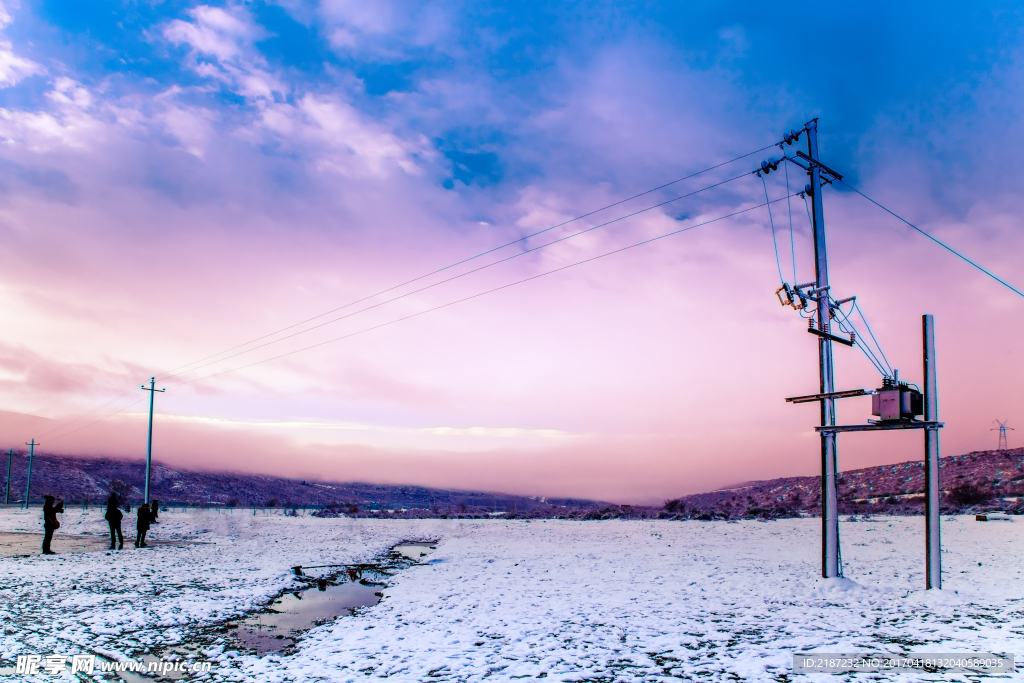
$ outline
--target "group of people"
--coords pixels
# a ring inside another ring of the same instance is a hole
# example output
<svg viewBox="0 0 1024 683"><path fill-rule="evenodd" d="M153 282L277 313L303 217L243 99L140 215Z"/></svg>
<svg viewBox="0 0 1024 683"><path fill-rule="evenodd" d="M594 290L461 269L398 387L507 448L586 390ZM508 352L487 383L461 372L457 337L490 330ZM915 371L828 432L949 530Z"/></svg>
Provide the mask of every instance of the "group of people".
<svg viewBox="0 0 1024 683"><path fill-rule="evenodd" d="M42 545L42 554L56 554L51 548L53 534L61 526L56 514L64 513L64 503L62 499L56 499L51 495L45 495L44 500L43 512L44 522L44 535ZM121 525L124 516L121 510L119 498L116 493L111 493L107 500L106 511L104 517L108 523L111 541L110 549L124 549L124 540ZM138 548L148 547L146 540L146 535L151 525L158 520L159 504L155 498L151 504L145 503L137 509L137 533L134 545Z"/></svg>

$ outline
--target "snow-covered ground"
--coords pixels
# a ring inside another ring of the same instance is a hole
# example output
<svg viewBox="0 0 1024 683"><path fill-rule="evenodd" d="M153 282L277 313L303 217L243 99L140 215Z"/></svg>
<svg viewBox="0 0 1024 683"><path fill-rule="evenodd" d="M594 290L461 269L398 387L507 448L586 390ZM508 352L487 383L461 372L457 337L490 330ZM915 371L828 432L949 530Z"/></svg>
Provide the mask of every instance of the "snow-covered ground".
<svg viewBox="0 0 1024 683"><path fill-rule="evenodd" d="M526 677L553 680L640 681L680 679L790 681L793 651L1010 652L1024 659L1024 521L979 523L968 517L943 520L944 591L923 591L923 519L890 517L841 525L846 580L819 580L820 522L812 519L765 522L350 520L258 515L243 511L166 512L150 535L157 539L196 539L205 544L75 554L0 559L6 570L0 593L0 666L11 666L16 654L97 653L119 659L189 640L202 628L256 608L295 581L290 566L367 561L404 538L439 538L438 548L420 564L396 573L378 605L309 631L293 654L258 657L232 651L230 640L206 650L216 660L213 681L502 680ZM100 510L71 511L58 534L106 533ZM968 680L967 676L916 674L807 675L806 680ZM40 511L0 510L0 531L38 531Z"/></svg>

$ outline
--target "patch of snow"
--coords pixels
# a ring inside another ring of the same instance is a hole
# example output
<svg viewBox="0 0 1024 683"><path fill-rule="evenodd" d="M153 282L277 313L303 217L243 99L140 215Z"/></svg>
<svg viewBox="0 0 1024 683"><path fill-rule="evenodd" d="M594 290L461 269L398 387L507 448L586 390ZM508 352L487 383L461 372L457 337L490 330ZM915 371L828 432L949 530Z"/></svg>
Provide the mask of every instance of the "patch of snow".
<svg viewBox="0 0 1024 683"><path fill-rule="evenodd" d="M192 639L204 627L265 605L270 596L297 584L291 566L364 562L406 538L438 538L437 552L392 577L380 604L308 631L293 654L259 657L241 651L229 640L203 642L217 662L209 681L467 681L516 679L647 681L674 679L777 681L789 675L794 651L949 652L1013 652L1021 660L1024 625L1024 525L983 525L966 516L943 520L944 591L924 591L924 519L876 517L842 525L845 579L820 579L820 522L814 518L761 522L589 521L319 519L210 510L164 513L149 535L157 539L200 539L213 544L5 559L6 577L0 589L0 666L11 665L16 654L98 652L119 659ZM101 509L65 513L61 533L105 533ZM40 511L0 510L0 531L33 526ZM891 674L885 681L968 681L965 675ZM836 679L811 674L807 681Z"/></svg>

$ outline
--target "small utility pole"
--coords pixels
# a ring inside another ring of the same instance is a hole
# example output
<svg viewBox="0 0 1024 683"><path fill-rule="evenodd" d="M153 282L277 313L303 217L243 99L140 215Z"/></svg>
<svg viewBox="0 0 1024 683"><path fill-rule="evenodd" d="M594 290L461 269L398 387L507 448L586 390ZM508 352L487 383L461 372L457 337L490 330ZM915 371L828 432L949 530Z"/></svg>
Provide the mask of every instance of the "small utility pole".
<svg viewBox="0 0 1024 683"><path fill-rule="evenodd" d="M817 119L812 119L805 127L808 137L808 154L812 161L809 169L811 196L813 211L813 233L816 281L815 290L817 301L814 324L821 333L830 334L829 284L825 226L823 211L821 175L818 164ZM825 579L839 576L839 544L837 498L837 432L822 430L820 434L821 448L822 575ZM831 340L825 336L819 336L819 361L820 393L829 394L834 392L834 372ZM823 398L820 402L820 419L822 428L836 425L835 398Z"/></svg>
<svg viewBox="0 0 1024 683"><path fill-rule="evenodd" d="M13 448L9 448L8 452L7 473L6 486L5 505L9 505L10 501L10 489L12 470Z"/></svg>
<svg viewBox="0 0 1024 683"><path fill-rule="evenodd" d="M152 456L152 440L153 426L154 404L155 393L160 392L166 392L165 387L158 390L155 387L155 377L151 377L151 385L148 389L144 384L140 385L140 390L145 390L150 392L149 426L148 434L146 460L144 503L150 504L150 487Z"/></svg>
<svg viewBox="0 0 1024 683"><path fill-rule="evenodd" d="M29 498L31 483L32 468L34 457L34 447L37 445L33 438L30 443L27 443L30 447L27 470L27 478L25 500L23 509L27 509L29 504Z"/></svg>
<svg viewBox="0 0 1024 683"><path fill-rule="evenodd" d="M926 536L926 589L941 589L940 497L939 467L940 447L938 426L929 426L924 428L925 454ZM924 417L926 422L937 425L939 420L938 407L934 320L932 315L926 313L923 317Z"/></svg>

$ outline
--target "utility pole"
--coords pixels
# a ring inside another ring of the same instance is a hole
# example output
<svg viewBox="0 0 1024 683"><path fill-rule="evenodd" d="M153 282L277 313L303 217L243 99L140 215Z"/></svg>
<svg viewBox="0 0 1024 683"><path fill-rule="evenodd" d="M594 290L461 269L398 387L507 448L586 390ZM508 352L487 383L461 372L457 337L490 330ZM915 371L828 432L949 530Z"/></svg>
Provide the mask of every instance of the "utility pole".
<svg viewBox="0 0 1024 683"><path fill-rule="evenodd" d="M30 447L27 470L27 478L25 500L23 509L27 509L29 504L29 496L30 492L32 468L34 457L34 450L36 443L33 438L30 443L27 443Z"/></svg>
<svg viewBox="0 0 1024 683"><path fill-rule="evenodd" d="M152 456L152 442L153 422L155 393L160 392L166 392L165 387L158 390L155 387L155 377L151 377L151 385L148 389L144 384L140 385L140 390L145 390L150 392L150 398L149 423L146 459L144 503L150 504L150 487Z"/></svg>
<svg viewBox="0 0 1024 683"><path fill-rule="evenodd" d="M1003 451L1008 449L1007 440L1007 430L1013 431L1015 429L1007 427L1006 422L995 419L999 426L998 428L994 428L989 431L999 431L999 438L997 450Z"/></svg>
<svg viewBox="0 0 1024 683"><path fill-rule="evenodd" d="M941 589L940 489L939 474L939 425L935 344L934 319L931 314L924 314L923 318L924 414L925 421L932 425L924 428L925 452L926 534L926 589Z"/></svg>
<svg viewBox="0 0 1024 683"><path fill-rule="evenodd" d="M857 297L837 300L830 296L822 195L822 185L842 180L842 175L820 162L817 135L817 119L813 119L800 131L791 131L784 135L783 143L792 145L804 131L808 136L808 154L798 151L783 158L807 171L810 181L805 188L813 207L812 221L816 278L814 282L790 285L784 282L776 292L782 305L788 305L799 311L810 308L809 302L814 301L815 307L808 331L819 338L819 371L820 393L786 398L790 403L820 402L820 426L815 427L821 438L822 577L827 578L841 577L842 569L839 560L837 436L839 432L866 432L917 429L925 429L926 521L926 588L941 588L941 577L939 519L940 499L939 476L939 429L945 425L938 421L937 385L935 362L934 322L932 315L925 315L923 321L924 371L924 394L898 379L898 371L876 365L883 375L881 389L858 389L835 391L832 341L848 346L862 345L852 331L839 322L839 335L829 329L833 310ZM837 399L872 395L872 414L880 418L863 424L837 425L835 403ZM784 160L770 159L761 163L760 173L768 174Z"/></svg>
<svg viewBox="0 0 1024 683"><path fill-rule="evenodd" d="M829 282L825 225L823 213L822 191L817 135L817 118L806 124L809 157L812 161L808 170L810 179L816 283L815 292L817 303L814 322L818 330L825 335L830 334ZM821 448L822 573L823 578L838 577L840 573L837 498L837 432L822 430L820 434ZM821 394L834 394L834 372L831 340L825 336L819 336L819 374ZM822 428L836 425L835 398L823 398L820 403L820 420Z"/></svg>
<svg viewBox="0 0 1024 683"><path fill-rule="evenodd" d="M9 505L11 477L12 475L12 470L13 448L9 448L8 452L7 473L6 488L5 501L5 505Z"/></svg>

